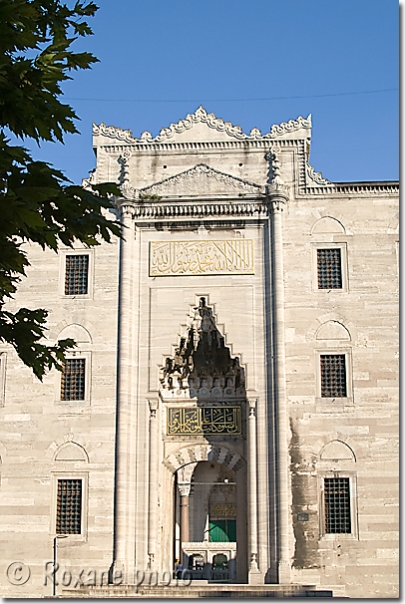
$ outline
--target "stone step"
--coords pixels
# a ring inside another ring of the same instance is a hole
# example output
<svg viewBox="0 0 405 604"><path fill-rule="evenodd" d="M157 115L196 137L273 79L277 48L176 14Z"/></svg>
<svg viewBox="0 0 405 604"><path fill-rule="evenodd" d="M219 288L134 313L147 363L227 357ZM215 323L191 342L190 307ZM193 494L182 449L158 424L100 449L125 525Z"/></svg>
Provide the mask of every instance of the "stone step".
<svg viewBox="0 0 405 604"><path fill-rule="evenodd" d="M187 581L183 586L180 582L174 585L143 585L139 586L129 585L111 585L100 587L84 586L78 589L62 589L62 597L87 598L177 598L226 597L240 598L263 597L333 597L333 590L318 590L315 585L273 584L260 585L234 584L228 583L214 584L201 581L199 585L193 584L189 585Z"/></svg>

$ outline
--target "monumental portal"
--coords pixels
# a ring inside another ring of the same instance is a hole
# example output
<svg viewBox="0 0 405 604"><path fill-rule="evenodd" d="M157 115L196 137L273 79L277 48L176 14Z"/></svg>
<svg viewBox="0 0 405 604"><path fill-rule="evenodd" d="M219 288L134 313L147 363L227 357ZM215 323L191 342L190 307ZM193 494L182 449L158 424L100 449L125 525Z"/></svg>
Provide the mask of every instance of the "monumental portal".
<svg viewBox="0 0 405 604"><path fill-rule="evenodd" d="M30 566L30 579L20 586L3 576L3 595L51 595L51 584L43 585L44 562L51 560L54 541L61 569L100 573L106 572L111 583L87 593L114 593L114 577L122 577L121 589L132 590L135 569L161 577L181 563L193 585L222 584L303 586L349 597L396 597L398 588L398 182L332 183L310 166L311 118L300 118L274 126L264 135L255 127L248 133L201 108L154 136L146 131L137 139L130 131L101 124L93 128L97 166L86 183L118 182L123 195L116 201L125 239L91 249L61 249L58 255L29 246L30 268L12 305L49 308L49 342L71 336L78 343L68 356L62 373L50 372L40 384L9 348L1 347L1 502L5 568L16 559ZM72 587L59 580L59 594Z"/></svg>

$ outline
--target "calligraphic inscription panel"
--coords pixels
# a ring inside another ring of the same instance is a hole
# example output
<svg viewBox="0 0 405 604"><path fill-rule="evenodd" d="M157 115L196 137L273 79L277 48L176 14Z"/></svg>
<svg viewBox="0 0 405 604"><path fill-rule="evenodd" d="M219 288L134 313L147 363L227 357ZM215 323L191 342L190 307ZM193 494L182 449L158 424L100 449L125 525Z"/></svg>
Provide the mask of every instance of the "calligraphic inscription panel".
<svg viewBox="0 0 405 604"><path fill-rule="evenodd" d="M233 240L199 241L174 241L166 242L156 241L150 242L150 257L149 272L150 276L212 275L233 274L254 274L254 252L252 239L237 239Z"/></svg>
<svg viewBox="0 0 405 604"><path fill-rule="evenodd" d="M228 434L237 435L241 434L241 411L240 407L213 407L181 407L168 408L167 413L167 435L171 436L178 435L205 435Z"/></svg>

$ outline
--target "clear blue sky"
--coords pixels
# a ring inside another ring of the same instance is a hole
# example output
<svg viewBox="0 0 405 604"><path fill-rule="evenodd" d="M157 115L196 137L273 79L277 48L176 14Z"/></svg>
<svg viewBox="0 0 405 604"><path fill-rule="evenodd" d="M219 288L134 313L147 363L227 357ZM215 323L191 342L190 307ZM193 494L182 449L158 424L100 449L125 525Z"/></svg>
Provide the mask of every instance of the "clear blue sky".
<svg viewBox="0 0 405 604"><path fill-rule="evenodd" d="M199 104L223 119L239 125L247 132L254 126L266 133L272 125L311 113L313 122L311 155L310 160L315 169L332 181L398 180L398 90L398 73L399 67L398 4L396 0L206 0L97 0L100 9L91 23L95 35L77 43L77 48L89 50L101 60L92 70L73 75L75 79L64 86L66 100L74 107L81 119L78 125L81 135L67 136L65 145L44 145L34 151L35 157L50 161L77 183L96 165L91 144L91 124L103 122L131 130L136 137L146 129L156 135L161 129L195 111Z"/></svg>

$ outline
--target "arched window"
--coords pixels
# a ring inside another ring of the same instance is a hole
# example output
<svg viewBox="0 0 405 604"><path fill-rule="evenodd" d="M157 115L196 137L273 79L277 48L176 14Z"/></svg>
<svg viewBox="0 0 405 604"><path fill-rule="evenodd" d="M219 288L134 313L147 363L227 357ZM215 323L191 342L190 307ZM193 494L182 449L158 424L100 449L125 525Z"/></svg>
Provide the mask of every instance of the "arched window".
<svg viewBox="0 0 405 604"><path fill-rule="evenodd" d="M333 440L326 444L320 454L317 464L317 468L320 484L320 534L325 537L332 538L338 536L357 537L357 508L356 503L357 497L356 464L355 456L351 448L345 443L339 440Z"/></svg>

